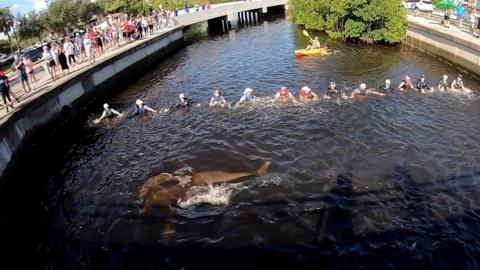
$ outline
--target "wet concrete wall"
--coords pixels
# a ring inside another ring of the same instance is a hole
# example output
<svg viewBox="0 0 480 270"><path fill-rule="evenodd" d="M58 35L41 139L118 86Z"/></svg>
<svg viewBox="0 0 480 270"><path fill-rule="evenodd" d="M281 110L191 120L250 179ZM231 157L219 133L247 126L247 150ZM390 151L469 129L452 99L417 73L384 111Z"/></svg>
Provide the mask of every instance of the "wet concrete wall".
<svg viewBox="0 0 480 270"><path fill-rule="evenodd" d="M137 46L117 54L97 65L83 71L73 78L57 86L26 104L20 109L5 119L1 119L0 128L0 188L8 176L5 171L21 158L19 152L40 132L51 125L73 117L90 105L103 100L107 97L120 91L139 74L143 72L148 68L158 63L162 58L166 57L184 44L183 35L183 27L179 27L150 39L139 42Z"/></svg>

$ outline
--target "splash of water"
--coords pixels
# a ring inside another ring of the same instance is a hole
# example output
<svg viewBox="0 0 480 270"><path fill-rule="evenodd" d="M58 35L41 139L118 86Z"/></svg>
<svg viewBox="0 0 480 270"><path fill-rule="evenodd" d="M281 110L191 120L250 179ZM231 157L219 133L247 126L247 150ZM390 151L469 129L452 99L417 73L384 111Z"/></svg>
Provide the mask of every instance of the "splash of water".
<svg viewBox="0 0 480 270"><path fill-rule="evenodd" d="M187 199L180 200L176 203L179 207L184 209L187 208L204 203L212 205L219 206L228 205L233 191L232 186L226 185L222 185L214 186L211 185L207 186L201 186L199 187L195 186L190 188L187 192L185 198Z"/></svg>

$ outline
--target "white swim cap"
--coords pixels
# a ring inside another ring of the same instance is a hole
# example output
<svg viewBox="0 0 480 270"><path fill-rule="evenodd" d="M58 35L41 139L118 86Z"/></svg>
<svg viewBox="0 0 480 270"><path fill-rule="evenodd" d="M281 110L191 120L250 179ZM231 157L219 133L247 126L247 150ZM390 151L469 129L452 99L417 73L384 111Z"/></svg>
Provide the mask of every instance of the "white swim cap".
<svg viewBox="0 0 480 270"><path fill-rule="evenodd" d="M181 99L185 98L185 96L182 92L179 96L180 100Z"/></svg>
<svg viewBox="0 0 480 270"><path fill-rule="evenodd" d="M365 83L361 83L363 84L360 84L360 89L364 90L365 88L366 90L366 86L367 87Z"/></svg>
<svg viewBox="0 0 480 270"><path fill-rule="evenodd" d="M110 106L106 103L102 106L106 109L110 108L108 107Z"/></svg>
<svg viewBox="0 0 480 270"><path fill-rule="evenodd" d="M304 92L310 92L311 90L308 86L304 86L301 90Z"/></svg>
<svg viewBox="0 0 480 270"><path fill-rule="evenodd" d="M392 82L388 79L384 81L386 82L385 83L386 85L390 85L391 83Z"/></svg>
<svg viewBox="0 0 480 270"><path fill-rule="evenodd" d="M244 94L249 94L253 92L253 89L249 88L247 88L244 90Z"/></svg>
<svg viewBox="0 0 480 270"><path fill-rule="evenodd" d="M140 106L143 104L143 101L139 99L137 101L136 99L136 104Z"/></svg>
<svg viewBox="0 0 480 270"><path fill-rule="evenodd" d="M448 79L448 75L443 75L443 79L446 80Z"/></svg>

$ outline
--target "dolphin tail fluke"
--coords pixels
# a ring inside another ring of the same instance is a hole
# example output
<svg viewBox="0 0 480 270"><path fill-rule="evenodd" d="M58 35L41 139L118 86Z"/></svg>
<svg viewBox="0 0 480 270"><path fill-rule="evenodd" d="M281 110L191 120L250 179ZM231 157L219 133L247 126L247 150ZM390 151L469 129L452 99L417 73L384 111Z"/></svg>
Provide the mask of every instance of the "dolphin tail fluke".
<svg viewBox="0 0 480 270"><path fill-rule="evenodd" d="M271 161L267 161L256 171L255 175L257 176L261 176L264 175L267 171L270 165L271 165Z"/></svg>

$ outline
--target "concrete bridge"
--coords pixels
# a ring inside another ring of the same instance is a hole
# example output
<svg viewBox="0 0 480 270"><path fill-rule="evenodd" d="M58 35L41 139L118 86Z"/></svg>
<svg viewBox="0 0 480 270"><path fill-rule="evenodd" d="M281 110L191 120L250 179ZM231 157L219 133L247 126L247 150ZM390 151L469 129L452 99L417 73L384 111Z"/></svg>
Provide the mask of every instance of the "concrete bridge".
<svg viewBox="0 0 480 270"><path fill-rule="evenodd" d="M288 2L288 0L249 0L247 1L240 1L214 5L211 9L204 10L183 14L175 18L176 23L185 27L198 23L207 21L209 25L209 28L222 29L225 31L231 28L231 22L237 20L239 24L245 25L256 24L261 14L267 13L269 9L273 9L277 8L284 9Z"/></svg>

